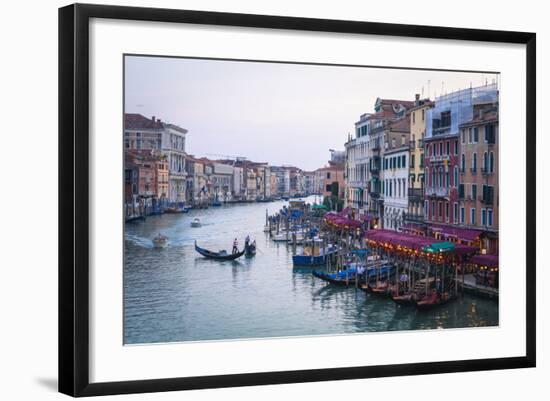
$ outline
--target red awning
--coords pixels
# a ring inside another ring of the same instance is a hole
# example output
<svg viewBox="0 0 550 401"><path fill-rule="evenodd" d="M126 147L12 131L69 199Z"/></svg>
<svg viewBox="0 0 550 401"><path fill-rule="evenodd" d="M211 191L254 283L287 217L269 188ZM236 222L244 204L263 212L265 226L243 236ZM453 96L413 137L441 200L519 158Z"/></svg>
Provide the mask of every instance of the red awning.
<svg viewBox="0 0 550 401"><path fill-rule="evenodd" d="M470 242L475 240L479 238L483 231L474 229L470 229L446 226L433 225L429 227L432 232L438 233L446 237L453 237L461 240Z"/></svg>

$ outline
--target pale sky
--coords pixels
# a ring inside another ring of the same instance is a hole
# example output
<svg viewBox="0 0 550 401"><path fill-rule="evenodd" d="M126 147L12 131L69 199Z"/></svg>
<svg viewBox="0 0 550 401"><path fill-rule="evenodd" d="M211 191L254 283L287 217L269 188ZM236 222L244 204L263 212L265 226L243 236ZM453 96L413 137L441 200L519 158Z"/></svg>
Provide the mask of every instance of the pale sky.
<svg viewBox="0 0 550 401"><path fill-rule="evenodd" d="M387 69L364 67L346 67L172 58L127 56L125 68L125 112L142 114L149 118L153 116L188 129L186 153L213 158L222 158L218 155L243 156L254 161L268 162L273 165L294 165L306 170L313 170L325 165L330 156L329 149L343 150L348 133L354 133L354 124L362 113L372 112L377 97L406 100L413 100L416 92L432 98L439 94L491 82L498 78L493 74Z"/></svg>

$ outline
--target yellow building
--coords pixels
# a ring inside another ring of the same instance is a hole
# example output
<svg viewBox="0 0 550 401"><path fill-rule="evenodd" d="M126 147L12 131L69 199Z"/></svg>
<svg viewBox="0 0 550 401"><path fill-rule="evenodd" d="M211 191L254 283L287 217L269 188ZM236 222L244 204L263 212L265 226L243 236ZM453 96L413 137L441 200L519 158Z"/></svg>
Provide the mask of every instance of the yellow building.
<svg viewBox="0 0 550 401"><path fill-rule="evenodd" d="M408 212L404 217L405 222L422 222L424 214L423 208L424 184L424 139L426 130L427 114L427 110L433 107L433 103L428 99L423 99L417 94L415 97L415 102L413 107L407 111L410 117L410 139L409 143L410 153L410 157L408 187Z"/></svg>

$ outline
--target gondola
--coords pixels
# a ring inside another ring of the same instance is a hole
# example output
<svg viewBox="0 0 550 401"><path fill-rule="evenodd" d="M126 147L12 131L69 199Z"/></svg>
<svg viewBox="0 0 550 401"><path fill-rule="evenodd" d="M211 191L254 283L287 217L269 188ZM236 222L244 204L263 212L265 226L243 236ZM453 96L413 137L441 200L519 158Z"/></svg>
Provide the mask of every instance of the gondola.
<svg viewBox="0 0 550 401"><path fill-rule="evenodd" d="M213 252L200 247L199 247L195 240L195 250L204 257L217 260L226 261L234 260L244 255L245 249L239 252L235 253L228 253L224 250L217 252Z"/></svg>
<svg viewBox="0 0 550 401"><path fill-rule="evenodd" d="M249 244L245 245L245 257L252 257L256 255L256 247L255 243L251 243L253 244Z"/></svg>

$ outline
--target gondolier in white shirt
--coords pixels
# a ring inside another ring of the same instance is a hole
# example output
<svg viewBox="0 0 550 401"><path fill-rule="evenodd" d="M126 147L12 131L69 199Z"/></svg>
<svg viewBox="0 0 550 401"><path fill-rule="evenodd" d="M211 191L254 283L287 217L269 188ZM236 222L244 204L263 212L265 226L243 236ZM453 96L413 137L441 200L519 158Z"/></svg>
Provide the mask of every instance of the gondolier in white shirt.
<svg viewBox="0 0 550 401"><path fill-rule="evenodd" d="M238 241L236 237L233 242L233 247L232 252L233 254L238 253Z"/></svg>

